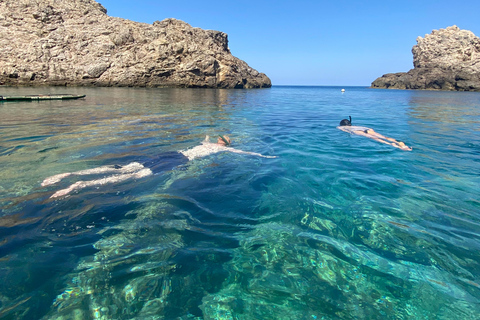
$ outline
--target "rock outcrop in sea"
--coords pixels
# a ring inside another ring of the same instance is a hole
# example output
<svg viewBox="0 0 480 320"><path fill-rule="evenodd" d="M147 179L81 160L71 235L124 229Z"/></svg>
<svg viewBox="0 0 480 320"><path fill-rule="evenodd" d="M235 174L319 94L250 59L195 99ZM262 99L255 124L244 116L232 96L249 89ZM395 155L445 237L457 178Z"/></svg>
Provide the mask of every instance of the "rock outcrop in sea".
<svg viewBox="0 0 480 320"><path fill-rule="evenodd" d="M271 87L271 81L266 75L255 70L229 52L227 34L222 32L195 28L184 22L174 19L168 19L150 24L136 22L108 16L104 7L93 0L1 0L0 5L0 85L44 85L180 87L240 88Z"/></svg>
<svg viewBox="0 0 480 320"><path fill-rule="evenodd" d="M445 29L435 30L430 34L417 38L417 45L412 47L414 69L407 72L394 73L386 74L374 81L370 87L375 88L414 89L448 90L467 91L480 91L480 39L470 31L460 29L456 26L452 26Z"/></svg>

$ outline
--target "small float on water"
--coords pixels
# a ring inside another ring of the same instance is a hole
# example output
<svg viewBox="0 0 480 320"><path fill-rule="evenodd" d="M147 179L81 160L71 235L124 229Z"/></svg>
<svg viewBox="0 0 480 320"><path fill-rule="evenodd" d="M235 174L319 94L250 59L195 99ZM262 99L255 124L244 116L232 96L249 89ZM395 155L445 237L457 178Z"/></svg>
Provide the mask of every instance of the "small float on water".
<svg viewBox="0 0 480 320"><path fill-rule="evenodd" d="M39 95L34 95L12 96L1 96L0 94L0 101L26 101L47 100L62 100L77 99L84 98L86 95L61 94L41 94Z"/></svg>

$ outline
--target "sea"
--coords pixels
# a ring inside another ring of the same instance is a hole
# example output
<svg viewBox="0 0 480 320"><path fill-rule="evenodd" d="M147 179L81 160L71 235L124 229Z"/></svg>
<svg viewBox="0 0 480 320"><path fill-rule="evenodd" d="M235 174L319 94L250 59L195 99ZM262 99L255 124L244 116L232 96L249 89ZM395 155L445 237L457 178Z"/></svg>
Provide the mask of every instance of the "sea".
<svg viewBox="0 0 480 320"><path fill-rule="evenodd" d="M370 89L366 87L275 86L268 89L243 90L166 88L0 87L0 95L55 94L86 94L84 99L0 103L0 319L149 319L480 319L480 92L449 92ZM144 159L157 158L199 145L208 134L214 140L220 135L230 136L234 149L275 157L267 158L249 154L222 152L171 167L150 176L82 188L60 197L50 198L56 192L78 182L107 178L113 173L68 176L53 185L41 186L43 180L53 175L105 166L121 166ZM370 127L413 148L406 152L378 141L337 130L340 121L351 116L353 125Z"/></svg>

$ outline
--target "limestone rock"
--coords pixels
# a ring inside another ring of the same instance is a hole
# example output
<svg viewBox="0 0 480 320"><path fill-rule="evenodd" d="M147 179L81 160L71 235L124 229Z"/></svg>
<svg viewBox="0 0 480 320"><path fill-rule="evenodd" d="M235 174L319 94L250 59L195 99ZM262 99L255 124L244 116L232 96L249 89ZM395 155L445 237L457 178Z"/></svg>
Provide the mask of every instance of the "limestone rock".
<svg viewBox="0 0 480 320"><path fill-rule="evenodd" d="M53 85L183 87L242 88L271 87L271 81L266 75L253 69L230 53L227 34L222 32L195 28L184 22L172 19L146 24L108 16L104 7L93 0L0 0L0 85Z"/></svg>
<svg viewBox="0 0 480 320"><path fill-rule="evenodd" d="M460 29L456 26L452 26L445 29L435 30L430 34L417 38L417 44L412 48L414 69L407 72L395 73L386 74L374 81L371 86L375 88L452 90L463 91L480 91L480 39L470 31Z"/></svg>

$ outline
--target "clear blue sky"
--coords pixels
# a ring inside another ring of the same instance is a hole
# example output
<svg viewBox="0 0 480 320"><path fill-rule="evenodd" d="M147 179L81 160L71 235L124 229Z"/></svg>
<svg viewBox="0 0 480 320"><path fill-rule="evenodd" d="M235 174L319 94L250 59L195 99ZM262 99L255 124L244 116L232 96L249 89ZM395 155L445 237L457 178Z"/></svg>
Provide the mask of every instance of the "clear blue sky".
<svg viewBox="0 0 480 320"><path fill-rule="evenodd" d="M385 73L407 71L413 68L412 46L416 45L416 38L428 34L433 30L455 25L471 31L480 37L480 0L453 1L449 0L357 1L350 0L324 1L299 0L295 1L270 0L252 1L208 1L98 0L107 10L108 15L148 23L167 18L174 18L185 21L194 27L221 31L228 34L230 49L233 55L245 61L252 67L267 74L275 85L334 85L347 86L352 85L369 86L372 81Z"/></svg>

